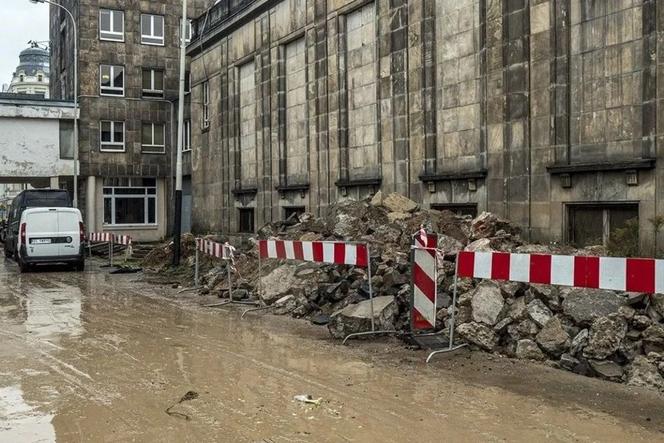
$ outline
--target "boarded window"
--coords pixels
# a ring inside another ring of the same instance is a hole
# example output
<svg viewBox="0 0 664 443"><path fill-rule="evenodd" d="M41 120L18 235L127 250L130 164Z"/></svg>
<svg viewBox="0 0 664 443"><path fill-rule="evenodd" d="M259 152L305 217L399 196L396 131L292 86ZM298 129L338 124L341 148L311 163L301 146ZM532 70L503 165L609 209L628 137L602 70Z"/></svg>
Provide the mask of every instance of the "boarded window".
<svg viewBox="0 0 664 443"><path fill-rule="evenodd" d="M473 218L477 216L477 205L473 203L469 204L430 204L431 209L441 211L445 210L450 211L457 215L464 216L469 216L473 217Z"/></svg>
<svg viewBox="0 0 664 443"><path fill-rule="evenodd" d="M60 158L63 159L73 159L74 155L74 137L73 133L74 125L73 121L67 120L60 120L59 125L59 136Z"/></svg>

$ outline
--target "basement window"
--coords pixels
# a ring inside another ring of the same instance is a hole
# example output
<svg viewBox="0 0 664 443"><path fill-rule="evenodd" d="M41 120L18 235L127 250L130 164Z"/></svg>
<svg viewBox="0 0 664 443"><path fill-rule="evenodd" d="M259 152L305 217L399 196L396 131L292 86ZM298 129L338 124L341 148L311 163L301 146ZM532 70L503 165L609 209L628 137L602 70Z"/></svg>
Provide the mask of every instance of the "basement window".
<svg viewBox="0 0 664 443"><path fill-rule="evenodd" d="M254 208L238 208L239 222L239 232L244 233L254 233Z"/></svg>
<svg viewBox="0 0 664 443"><path fill-rule="evenodd" d="M291 220L297 221L299 216L305 213L305 207L303 206L297 206L295 207L284 207L284 220L289 221L287 220Z"/></svg>
<svg viewBox="0 0 664 443"><path fill-rule="evenodd" d="M466 204L457 204L451 203L449 204L431 204L430 207L431 209L441 211L445 210L450 211L457 215L462 216L469 216L473 217L473 218L477 216L477 204L472 203Z"/></svg>
<svg viewBox="0 0 664 443"><path fill-rule="evenodd" d="M612 234L616 232L616 229L621 229L626 227L629 220L638 220L638 203L631 204L567 204L568 231L567 232L568 242L577 247L581 247L597 245L608 245Z"/></svg>

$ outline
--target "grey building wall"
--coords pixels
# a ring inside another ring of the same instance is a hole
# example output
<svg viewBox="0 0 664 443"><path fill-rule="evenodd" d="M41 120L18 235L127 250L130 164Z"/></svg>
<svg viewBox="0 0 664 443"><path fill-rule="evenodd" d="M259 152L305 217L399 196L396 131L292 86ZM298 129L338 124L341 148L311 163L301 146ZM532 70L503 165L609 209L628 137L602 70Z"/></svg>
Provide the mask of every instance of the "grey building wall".
<svg viewBox="0 0 664 443"><path fill-rule="evenodd" d="M362 198L379 190L400 192L428 207L474 205L478 211L489 210L513 220L523 228L526 237L536 241L570 241L575 207L590 203L607 214L598 223L610 223L613 205L620 204L638 213L643 253L652 252L652 227L647 219L658 213L662 195L656 179L663 175L656 144L661 136L662 58L658 50L664 23L664 7L654 0L605 1L595 0L260 0L217 4L213 20L197 19L198 40L190 45L193 97L200 97L203 82L210 84L212 113L210 128L193 128L193 158L194 230L237 232L239 207L254 207L256 225L283 218L285 207L299 206L323 216L331 203L349 198ZM240 70L248 63L254 63L255 132L253 152L242 141L248 115L242 109ZM293 111L300 104L301 63L305 63L305 109ZM291 48L302 40L305 55L289 63ZM200 119L201 107L192 102L192 120ZM244 181L247 175L255 172L255 182Z"/></svg>

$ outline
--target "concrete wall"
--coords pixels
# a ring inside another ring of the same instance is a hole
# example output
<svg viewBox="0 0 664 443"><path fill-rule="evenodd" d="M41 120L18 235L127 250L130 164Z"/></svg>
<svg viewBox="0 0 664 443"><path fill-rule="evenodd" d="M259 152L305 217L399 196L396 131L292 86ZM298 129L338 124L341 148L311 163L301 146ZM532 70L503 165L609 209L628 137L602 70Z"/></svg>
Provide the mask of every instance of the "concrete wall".
<svg viewBox="0 0 664 443"><path fill-rule="evenodd" d="M654 0L454 0L259 0L203 35L203 45L191 45L193 96L200 96L202 81L211 84L213 107L210 129L193 128L193 158L194 230L236 232L238 207L255 207L256 225L283 218L283 207L302 205L315 214L325 214L329 205L345 198L361 198L381 190L401 192L425 206L472 204L510 218L523 228L525 236L537 241L567 241L569 207L573 204L637 203L643 253L652 252L652 228L647 219L660 212L662 167L657 145L664 128L660 109L662 94L659 43L664 25L664 7ZM240 179L247 168L243 159L251 158L238 141L242 123L239 68L254 62L256 188ZM293 118L302 80L301 63L305 63L305 107ZM303 40L304 56L289 63L293 45ZM192 115L195 122L201 110L192 101ZM305 157L308 171L302 174Z"/></svg>

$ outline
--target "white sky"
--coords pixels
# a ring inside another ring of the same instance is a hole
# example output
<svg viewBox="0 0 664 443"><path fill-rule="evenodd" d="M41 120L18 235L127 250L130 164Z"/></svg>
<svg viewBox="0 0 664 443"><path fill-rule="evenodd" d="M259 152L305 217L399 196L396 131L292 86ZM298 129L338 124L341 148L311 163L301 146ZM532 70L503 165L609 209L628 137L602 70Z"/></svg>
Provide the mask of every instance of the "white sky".
<svg viewBox="0 0 664 443"><path fill-rule="evenodd" d="M20 51L28 47L28 40L45 41L49 40L49 29L48 16L49 6L45 4L34 4L27 0L0 0L2 7L0 21L2 31L0 35L0 85L10 83L13 73L19 62L18 58Z"/></svg>

